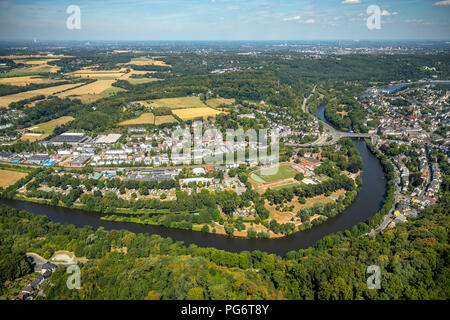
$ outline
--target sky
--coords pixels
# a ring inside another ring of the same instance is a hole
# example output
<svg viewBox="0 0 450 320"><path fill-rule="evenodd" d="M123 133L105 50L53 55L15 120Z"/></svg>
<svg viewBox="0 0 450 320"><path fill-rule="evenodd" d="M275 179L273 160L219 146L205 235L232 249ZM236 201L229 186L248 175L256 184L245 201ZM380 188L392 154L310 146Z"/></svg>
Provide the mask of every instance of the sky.
<svg viewBox="0 0 450 320"><path fill-rule="evenodd" d="M450 0L256 0L62 0L0 0L0 40L196 40L450 40ZM380 8L380 29L369 29L366 24L368 17L367 8L373 4ZM80 29L68 29L67 20L72 15L67 13L67 8L72 5L80 7Z"/></svg>

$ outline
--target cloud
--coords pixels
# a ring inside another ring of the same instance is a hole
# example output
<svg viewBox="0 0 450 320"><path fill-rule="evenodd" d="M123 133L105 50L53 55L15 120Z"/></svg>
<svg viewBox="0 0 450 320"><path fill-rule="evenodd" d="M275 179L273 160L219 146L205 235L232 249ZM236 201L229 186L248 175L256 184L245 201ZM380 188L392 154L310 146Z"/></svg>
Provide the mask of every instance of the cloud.
<svg viewBox="0 0 450 320"><path fill-rule="evenodd" d="M308 19L305 20L300 17L302 16L300 16L296 15L298 16L288 17L287 17L282 20L287 21L296 21L301 24L312 24L316 22L316 20L312 18Z"/></svg>
<svg viewBox="0 0 450 320"><path fill-rule="evenodd" d="M425 21L422 19L410 19L405 21L408 23L413 23L421 25L430 25L433 23Z"/></svg>
<svg viewBox="0 0 450 320"><path fill-rule="evenodd" d="M224 7L227 9L230 10L239 10L241 8L240 5L228 5Z"/></svg>
<svg viewBox="0 0 450 320"><path fill-rule="evenodd" d="M313 20L311 17L311 19L303 20L299 20L299 23L304 24L314 24L316 22L314 18Z"/></svg>
<svg viewBox="0 0 450 320"><path fill-rule="evenodd" d="M357 4L361 3L361 0L345 0L340 3L342 4Z"/></svg>
<svg viewBox="0 0 450 320"><path fill-rule="evenodd" d="M302 18L299 16L295 16L293 17L289 17L282 19L285 21L290 21L299 20Z"/></svg>
<svg viewBox="0 0 450 320"><path fill-rule="evenodd" d="M433 6L441 6L450 5L450 0L445 0L443 1L439 1L434 3Z"/></svg>

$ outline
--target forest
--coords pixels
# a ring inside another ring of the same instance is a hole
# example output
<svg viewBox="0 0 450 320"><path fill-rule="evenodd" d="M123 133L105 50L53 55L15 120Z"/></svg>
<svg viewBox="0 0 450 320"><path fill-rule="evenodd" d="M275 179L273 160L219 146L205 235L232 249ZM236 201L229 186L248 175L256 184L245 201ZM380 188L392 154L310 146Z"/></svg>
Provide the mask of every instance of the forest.
<svg viewBox="0 0 450 320"><path fill-rule="evenodd" d="M57 250L73 251L77 257L86 257L88 261L80 264L82 277L80 290L67 290L65 267L60 266L50 279L53 285L44 287L48 299L318 299L333 300L368 299L448 299L450 295L448 227L450 222L447 213L449 198L447 193L439 203L425 210L420 216L372 238L364 235L358 227L326 237L308 249L288 252L284 257L259 251L235 253L209 248L202 248L192 244L188 246L156 235L136 234L123 230L106 231L102 227L94 231L91 227L77 228L73 226L50 222L46 218L4 206L0 208L0 234L2 241L0 245L0 274L2 278L0 290L5 291L9 282L33 271L24 253L31 251L48 258ZM381 290L369 290L366 285L366 268L374 264L379 265L381 270ZM116 248L127 248L117 252Z"/></svg>

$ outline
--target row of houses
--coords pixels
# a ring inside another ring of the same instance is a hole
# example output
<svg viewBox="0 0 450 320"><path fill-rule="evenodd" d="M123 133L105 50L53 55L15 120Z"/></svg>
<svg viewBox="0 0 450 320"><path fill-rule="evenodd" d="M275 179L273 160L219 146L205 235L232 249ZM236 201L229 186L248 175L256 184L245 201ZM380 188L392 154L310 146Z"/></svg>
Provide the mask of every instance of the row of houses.
<svg viewBox="0 0 450 320"><path fill-rule="evenodd" d="M48 279L57 268L57 265L47 262L46 263L42 265L40 270L37 276L27 285L23 288L15 299L16 300L27 300L30 295L35 291L37 290L44 280Z"/></svg>

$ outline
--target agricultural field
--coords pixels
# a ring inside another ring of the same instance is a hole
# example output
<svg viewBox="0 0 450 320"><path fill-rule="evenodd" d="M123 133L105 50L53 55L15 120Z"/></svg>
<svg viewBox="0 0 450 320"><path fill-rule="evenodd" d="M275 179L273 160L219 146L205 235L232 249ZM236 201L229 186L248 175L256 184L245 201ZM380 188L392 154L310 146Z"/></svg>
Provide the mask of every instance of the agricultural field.
<svg viewBox="0 0 450 320"><path fill-rule="evenodd" d="M160 80L161 79L151 78L129 78L127 79L126 79L130 84L135 85L139 84L148 83Z"/></svg>
<svg viewBox="0 0 450 320"><path fill-rule="evenodd" d="M54 83L64 81L62 80L55 80L47 78L44 78L36 76L20 76L18 77L17 77L0 78L0 85L25 86L29 84L43 84Z"/></svg>
<svg viewBox="0 0 450 320"><path fill-rule="evenodd" d="M224 112L213 109L209 107L196 107L198 108L194 108L176 109L172 111L172 112L184 121L202 117L205 119L209 117L214 117L219 114L224 113Z"/></svg>
<svg viewBox="0 0 450 320"><path fill-rule="evenodd" d="M171 109L175 109L198 108L203 108L207 106L202 102L198 96L186 96L188 97L166 98L149 101L151 102L147 103L151 106L160 107L166 107Z"/></svg>
<svg viewBox="0 0 450 320"><path fill-rule="evenodd" d="M234 104L235 103L235 99L217 98L211 98L213 99L208 99L206 102L206 104L214 108L216 108L221 105L223 104L228 105Z"/></svg>
<svg viewBox="0 0 450 320"><path fill-rule="evenodd" d="M155 125L160 125L166 123L170 123L177 122L177 120L171 115L167 115L163 116L159 116L155 117Z"/></svg>
<svg viewBox="0 0 450 320"><path fill-rule="evenodd" d="M118 124L122 126L133 125L142 125L151 124L160 125L166 123L170 123L177 122L177 121L172 115L158 116L154 117L153 113L143 113L137 118L124 121Z"/></svg>
<svg viewBox="0 0 450 320"><path fill-rule="evenodd" d="M28 128L28 132L22 135L21 140L28 140L31 142L44 139L53 133L54 129L57 127L74 120L74 118L70 116L65 116L60 118L49 121L32 127Z"/></svg>
<svg viewBox="0 0 450 320"><path fill-rule="evenodd" d="M153 114L154 113L143 113L137 118L124 121L118 124L124 126L131 125L135 125L154 124L155 122L155 118Z"/></svg>
<svg viewBox="0 0 450 320"><path fill-rule="evenodd" d="M22 178L28 175L27 173L23 172L8 170L0 169L0 187L5 188L6 188L11 185L12 185Z"/></svg>
<svg viewBox="0 0 450 320"><path fill-rule="evenodd" d="M119 70L98 70L84 69L69 73L69 75L77 77L86 78L90 78L100 80L115 80L125 76L126 74L126 68L123 68Z"/></svg>
<svg viewBox="0 0 450 320"><path fill-rule="evenodd" d="M80 85L79 83L75 84L68 84L56 86L40 89L23 92L11 95L1 96L0 99L0 107L7 107L10 103L19 101L24 99L28 99L39 95L43 95L48 96Z"/></svg>
<svg viewBox="0 0 450 320"><path fill-rule="evenodd" d="M50 65L47 62L59 60L54 58L53 59L37 58L29 60L19 59L12 60L16 63L20 63L25 64L31 67L14 69L9 73L4 75L12 74L10 75L26 74L35 73L33 74L46 73L54 73L59 71L61 67Z"/></svg>
<svg viewBox="0 0 450 320"><path fill-rule="evenodd" d="M164 61L151 59L146 57L142 57L138 58L134 58L129 62L124 65L132 65L145 66L150 65L163 66L170 67L170 65L167 65Z"/></svg>
<svg viewBox="0 0 450 320"><path fill-rule="evenodd" d="M100 94L104 91L112 87L110 86L116 81L114 80L98 80L94 82L80 87L57 94L58 97L63 98L70 96L80 96L89 94L91 95L95 95Z"/></svg>

